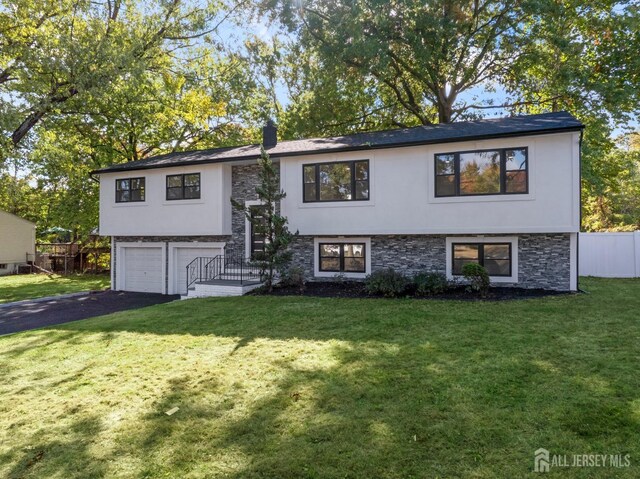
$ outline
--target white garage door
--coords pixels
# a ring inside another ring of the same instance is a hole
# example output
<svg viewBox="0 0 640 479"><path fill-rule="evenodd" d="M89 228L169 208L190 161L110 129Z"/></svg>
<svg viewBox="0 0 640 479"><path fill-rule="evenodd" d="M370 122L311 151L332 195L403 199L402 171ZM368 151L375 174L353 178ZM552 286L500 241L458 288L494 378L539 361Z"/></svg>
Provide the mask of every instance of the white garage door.
<svg viewBox="0 0 640 479"><path fill-rule="evenodd" d="M186 288L187 274L186 269L187 265L197 257L208 257L212 258L218 255L222 254L222 248L213 248L202 247L198 248L188 247L176 247L174 251L175 256L174 269L172 276L174 283L174 291L178 294L186 295Z"/></svg>
<svg viewBox="0 0 640 479"><path fill-rule="evenodd" d="M162 293L164 279L162 273L162 251L161 247L129 247L123 249L124 255L124 290L128 291L145 292Z"/></svg>

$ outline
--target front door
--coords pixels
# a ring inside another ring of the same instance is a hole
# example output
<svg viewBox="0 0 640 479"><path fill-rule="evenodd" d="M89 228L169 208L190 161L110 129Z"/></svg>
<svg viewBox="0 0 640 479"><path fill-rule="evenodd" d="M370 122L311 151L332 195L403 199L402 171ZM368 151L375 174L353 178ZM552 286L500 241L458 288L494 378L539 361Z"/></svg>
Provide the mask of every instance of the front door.
<svg viewBox="0 0 640 479"><path fill-rule="evenodd" d="M265 205L260 205L258 206L251 206L250 211L252 219L250 223L250 253L251 259L257 259L265 250L265 242L266 238L264 234L257 230L256 225L254 220L258 220L260 222L264 222Z"/></svg>

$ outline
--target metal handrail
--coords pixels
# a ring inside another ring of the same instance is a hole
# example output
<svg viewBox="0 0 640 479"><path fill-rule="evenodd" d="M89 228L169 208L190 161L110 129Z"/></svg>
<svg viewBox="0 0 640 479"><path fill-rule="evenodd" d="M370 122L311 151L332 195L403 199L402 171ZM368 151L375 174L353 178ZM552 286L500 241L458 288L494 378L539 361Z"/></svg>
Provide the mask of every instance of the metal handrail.
<svg viewBox="0 0 640 479"><path fill-rule="evenodd" d="M239 281L241 285L248 281L262 280L263 276L263 272L261 268L249 259L245 258L243 254L225 254L212 257L200 257L196 258L187 265L187 291L194 282L203 281L211 281L220 279L224 276L231 277L233 281Z"/></svg>
<svg viewBox="0 0 640 479"><path fill-rule="evenodd" d="M208 257L197 257L188 264L186 267L187 276L186 274L187 291L191 285L198 281L200 281L203 276L204 265L214 258Z"/></svg>

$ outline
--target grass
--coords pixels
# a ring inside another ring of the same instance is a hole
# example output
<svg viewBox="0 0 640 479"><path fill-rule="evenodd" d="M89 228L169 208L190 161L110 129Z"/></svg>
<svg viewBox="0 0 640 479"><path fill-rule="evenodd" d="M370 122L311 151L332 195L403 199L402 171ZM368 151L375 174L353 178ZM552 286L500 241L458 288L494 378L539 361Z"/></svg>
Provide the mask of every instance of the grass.
<svg viewBox="0 0 640 479"><path fill-rule="evenodd" d="M106 289L110 284L110 279L109 275L76 274L72 275L65 275L31 274L29 275L13 275L0 277L0 304L10 302L84 291Z"/></svg>
<svg viewBox="0 0 640 479"><path fill-rule="evenodd" d="M327 478L540 477L533 470L533 452L542 446L555 454L630 454L631 468L552 468L547 477L638 477L640 473L640 314L640 280L586 280L582 284L591 294L489 303L446 301L327 299L295 297L254 297L207 299L170 303L0 338L0 476L11 478L157 478ZM171 416L164 413L176 406L180 409Z"/></svg>

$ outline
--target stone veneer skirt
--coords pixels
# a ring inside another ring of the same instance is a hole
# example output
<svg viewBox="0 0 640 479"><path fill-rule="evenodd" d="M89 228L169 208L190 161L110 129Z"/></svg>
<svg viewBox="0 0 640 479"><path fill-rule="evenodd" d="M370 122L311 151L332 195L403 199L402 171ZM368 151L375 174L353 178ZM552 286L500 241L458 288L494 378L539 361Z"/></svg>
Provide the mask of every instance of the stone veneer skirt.
<svg viewBox="0 0 640 479"><path fill-rule="evenodd" d="M501 236L518 236L518 287L537 288L555 290L570 290L570 234L506 234ZM446 263L446 235L371 235L366 237L371 238L371 271L390 268L408 275L413 275L420 272L438 272L445 273ZM307 278L314 280L314 260L318 253L314 248L314 236L299 236L292 245L293 255L292 264L303 269ZM457 237L466 236L471 238L478 237L474 235L451 235ZM493 235L482 235L488 239Z"/></svg>

